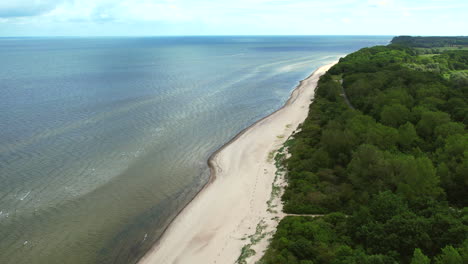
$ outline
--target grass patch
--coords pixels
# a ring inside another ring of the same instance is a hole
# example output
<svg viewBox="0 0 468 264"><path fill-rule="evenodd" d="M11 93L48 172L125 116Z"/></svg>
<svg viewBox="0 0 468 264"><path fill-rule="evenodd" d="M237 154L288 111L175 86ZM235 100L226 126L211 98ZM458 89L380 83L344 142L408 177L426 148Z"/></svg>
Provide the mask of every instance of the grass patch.
<svg viewBox="0 0 468 264"><path fill-rule="evenodd" d="M236 261L235 263L242 264L247 264L246 259L256 254L255 249L254 251L251 247L256 244L260 241L267 235L269 234L268 232L264 232L264 231L268 226L264 220L262 220L257 224L255 233L252 235L248 236L248 239L250 239L250 243L242 247L240 256L239 257Z"/></svg>
<svg viewBox="0 0 468 264"><path fill-rule="evenodd" d="M245 245L241 250L241 254L237 260L236 259L236 263L243 264L247 264L246 259L256 254L255 250L251 249L251 244L247 244L249 245Z"/></svg>
<svg viewBox="0 0 468 264"><path fill-rule="evenodd" d="M267 162L269 162L273 161L274 156L275 154L275 150L273 150L269 152L267 158Z"/></svg>
<svg viewBox="0 0 468 264"><path fill-rule="evenodd" d="M278 178L286 171L285 167L283 166L284 160L286 157L286 149L284 146L279 149L278 150L274 156L275 163L274 163L276 168L274 180L273 180L271 193L270 198L267 202L267 211L270 213L277 213L277 211L273 209L277 207L277 206L273 204L273 201L280 196L281 192L281 187L277 183Z"/></svg>

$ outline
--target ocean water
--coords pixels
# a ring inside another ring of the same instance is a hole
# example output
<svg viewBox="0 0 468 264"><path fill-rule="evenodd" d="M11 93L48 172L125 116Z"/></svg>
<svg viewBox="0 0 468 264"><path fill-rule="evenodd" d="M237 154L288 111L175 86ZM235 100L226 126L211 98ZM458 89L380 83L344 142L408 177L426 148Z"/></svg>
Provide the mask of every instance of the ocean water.
<svg viewBox="0 0 468 264"><path fill-rule="evenodd" d="M388 43L392 37L358 36L263 37L165 37L143 38L0 38L0 263L68 263L133 263L151 247L174 217L208 180L209 173L206 163L209 155L246 127L282 106L295 86L315 69L359 48Z"/></svg>

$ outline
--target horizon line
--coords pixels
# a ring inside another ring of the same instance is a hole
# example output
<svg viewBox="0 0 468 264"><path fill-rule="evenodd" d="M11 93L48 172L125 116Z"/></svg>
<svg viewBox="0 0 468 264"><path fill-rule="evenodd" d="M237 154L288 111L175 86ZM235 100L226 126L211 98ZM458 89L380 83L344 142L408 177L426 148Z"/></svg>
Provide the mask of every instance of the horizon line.
<svg viewBox="0 0 468 264"><path fill-rule="evenodd" d="M257 36L264 36L268 37L269 36L274 37L279 36L398 36L391 34L387 35L381 34L376 35L368 34L276 34L278 35L272 34L215 34L209 35L211 34L204 34L196 35L198 34L188 35L184 35L179 35L18 35L4 36L0 36L0 38L15 37L206 37L229 36L244 37ZM408 34L404 36L409 36ZM402 36L404 35L397 35Z"/></svg>
<svg viewBox="0 0 468 264"><path fill-rule="evenodd" d="M320 36L331 37L335 36L348 37L346 36L353 37L392 37L401 36L424 37L468 37L468 35L419 35L397 34L379 34L375 35L369 34L307 34L290 34L292 35L282 34L275 35L269 34L248 34L244 35L240 34L199 35L198 35L194 34L195 35L22 35L0 36L0 38L89 38L93 37L98 38L142 38L149 37L147 38L156 37L305 37Z"/></svg>

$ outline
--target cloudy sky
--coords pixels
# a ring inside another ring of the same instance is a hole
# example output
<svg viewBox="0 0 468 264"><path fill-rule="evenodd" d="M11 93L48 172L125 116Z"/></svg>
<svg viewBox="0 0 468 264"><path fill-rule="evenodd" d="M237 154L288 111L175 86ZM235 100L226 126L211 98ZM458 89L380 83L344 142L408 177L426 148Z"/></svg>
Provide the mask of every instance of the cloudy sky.
<svg viewBox="0 0 468 264"><path fill-rule="evenodd" d="M468 35L468 0L0 0L0 36L132 36L163 35Z"/></svg>

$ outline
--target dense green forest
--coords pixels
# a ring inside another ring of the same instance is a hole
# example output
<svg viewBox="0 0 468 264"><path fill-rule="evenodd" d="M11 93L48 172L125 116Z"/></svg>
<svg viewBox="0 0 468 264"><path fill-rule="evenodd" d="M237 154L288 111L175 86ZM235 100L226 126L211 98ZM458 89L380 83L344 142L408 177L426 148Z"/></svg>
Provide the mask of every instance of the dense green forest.
<svg viewBox="0 0 468 264"><path fill-rule="evenodd" d="M463 36L457 37L418 37L404 36L395 37L392 41L392 44L401 44L413 47L427 48L436 47L452 47L456 46L460 47L468 45L468 37L461 37Z"/></svg>
<svg viewBox="0 0 468 264"><path fill-rule="evenodd" d="M291 157L283 161L287 171L288 185L283 196L284 212L294 214L323 214L317 217L288 216L281 221L268 249L260 263L302 264L351 263L406 263L417 264L430 263L457 264L468 263L468 136L468 50L460 49L422 55L414 46L436 47L440 42L430 44L433 38L397 38L389 45L362 49L345 57L320 78L315 99L310 108L308 117L297 134L286 143Z"/></svg>

